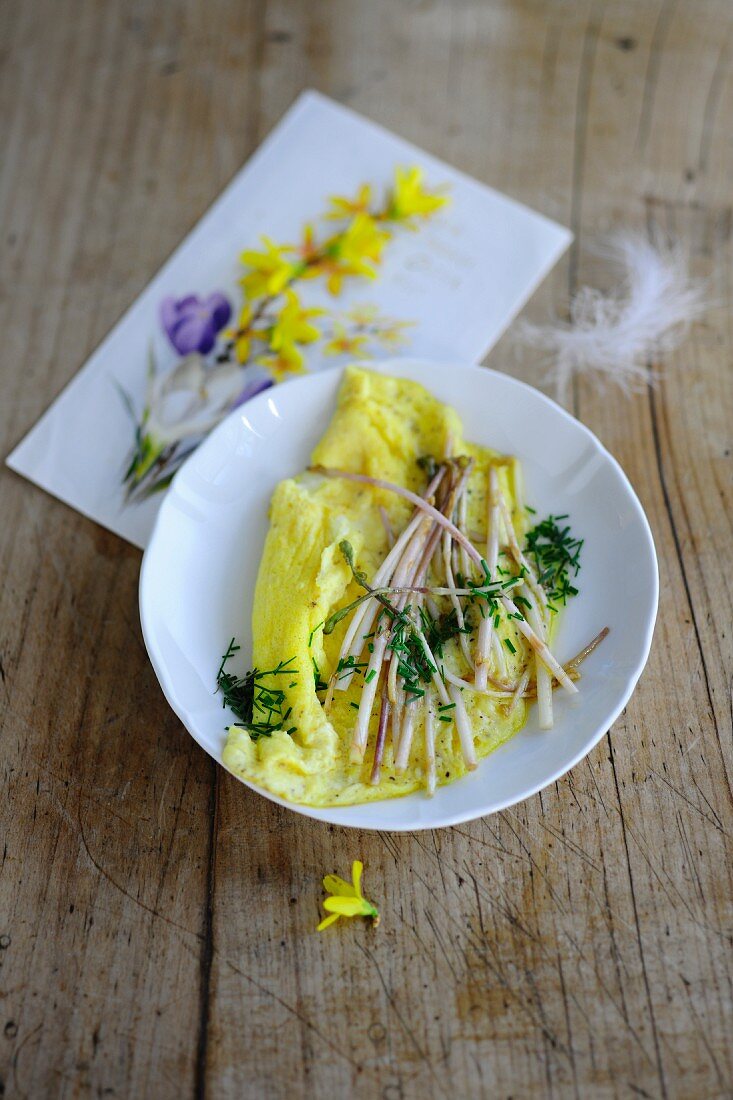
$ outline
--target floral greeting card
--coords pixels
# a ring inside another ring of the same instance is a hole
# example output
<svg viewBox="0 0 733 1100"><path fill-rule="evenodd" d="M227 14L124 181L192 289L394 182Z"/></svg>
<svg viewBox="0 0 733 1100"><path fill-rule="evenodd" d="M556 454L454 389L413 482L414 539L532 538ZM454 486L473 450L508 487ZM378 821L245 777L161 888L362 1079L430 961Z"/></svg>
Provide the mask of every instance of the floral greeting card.
<svg viewBox="0 0 733 1100"><path fill-rule="evenodd" d="M9 459L9 465L64 501L141 547L147 542L162 494L184 459L224 417L257 394L296 375L353 361L401 354L476 362L488 351L568 245L569 231L469 178L317 93L303 94Z"/></svg>

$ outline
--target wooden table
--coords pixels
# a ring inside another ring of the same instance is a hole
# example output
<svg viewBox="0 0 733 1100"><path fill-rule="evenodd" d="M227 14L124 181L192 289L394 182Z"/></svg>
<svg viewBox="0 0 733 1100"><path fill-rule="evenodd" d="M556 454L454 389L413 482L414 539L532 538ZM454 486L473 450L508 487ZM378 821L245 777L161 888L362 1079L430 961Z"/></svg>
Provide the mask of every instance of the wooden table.
<svg viewBox="0 0 733 1100"><path fill-rule="evenodd" d="M583 283L608 284L614 275L592 252L599 234L616 225L661 230L682 240L715 305L681 350L663 360L660 384L630 398L576 384L572 409L619 458L639 493L656 534L663 600L650 663L628 709L588 759L544 793L504 813L451 831L378 837L321 826L271 805L225 775L198 749L166 706L144 652L137 613L139 552L3 469L1 639L3 826L0 886L0 1070L7 1097L185 1097L720 1097L733 1093L731 904L732 430L733 8L728 0L453 0L136 2L12 0L2 8L3 398L3 454L26 431L303 87L318 87L456 165L572 227L576 243L527 308L533 320L564 309L568 292ZM378 932L355 922L315 936L323 872L347 869L358 855L384 919ZM491 355L491 365L541 384L530 355L517 357L506 340ZM608 579L623 600L623 574Z"/></svg>

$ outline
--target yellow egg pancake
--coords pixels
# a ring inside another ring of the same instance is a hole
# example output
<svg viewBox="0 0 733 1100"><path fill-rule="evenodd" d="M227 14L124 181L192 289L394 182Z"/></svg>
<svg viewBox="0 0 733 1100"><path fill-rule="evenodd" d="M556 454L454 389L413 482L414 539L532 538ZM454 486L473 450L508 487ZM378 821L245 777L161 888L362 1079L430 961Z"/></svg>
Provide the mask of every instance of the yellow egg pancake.
<svg viewBox="0 0 733 1100"><path fill-rule="evenodd" d="M286 671L272 678L282 695L282 727L253 741L246 728L231 726L223 756L227 768L284 799L311 806L345 805L404 795L425 786L424 708L418 703L408 765L403 774L395 774L392 743L388 736L378 784L371 785L370 778L379 713L378 700L371 714L367 751L363 761L352 763L349 750L364 680L363 672L353 676L347 690L335 690L329 711L324 710L322 687L317 694L317 681L327 682L334 671L350 616L343 618L331 633L324 634L322 625L332 613L365 593L354 580L339 543L350 542L357 567L371 579L390 549L381 507L398 535L410 520L414 506L390 491L307 472L279 483L271 501L270 520L255 591L252 626L254 664L258 670L272 670L284 663ZM417 460L424 456L469 456L474 462L467 489L466 531L486 531L488 470L494 465L517 531L524 531L524 519L515 506L520 474L517 461L465 441L457 413L414 382L354 367L346 368L332 422L313 453L312 464L364 474L389 481L422 495L428 478ZM511 736L525 723L527 702L520 697L512 708L506 696L465 691L461 693L473 731L476 756L482 758ZM436 724L435 752L438 785L456 781L467 772L455 723L448 710ZM522 650L512 653L511 639L517 638L515 624L503 618L498 631L506 646L506 676L518 674ZM454 637L445 644L442 662L461 677L469 676ZM469 622L475 634L480 616L477 610ZM368 659L369 639L364 639L364 660Z"/></svg>

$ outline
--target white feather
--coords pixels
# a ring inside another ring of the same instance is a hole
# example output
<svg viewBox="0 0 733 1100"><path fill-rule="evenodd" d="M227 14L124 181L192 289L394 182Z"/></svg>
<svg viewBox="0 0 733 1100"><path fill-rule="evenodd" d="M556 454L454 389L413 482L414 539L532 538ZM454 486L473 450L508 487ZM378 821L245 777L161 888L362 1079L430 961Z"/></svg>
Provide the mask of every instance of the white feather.
<svg viewBox="0 0 733 1100"><path fill-rule="evenodd" d="M655 375L649 363L653 358L678 346L692 323L705 312L705 287L690 277L684 255L680 249L657 246L639 234L624 233L612 237L598 252L623 268L625 278L617 289L607 294L585 286L574 296L570 305L570 322L539 326L526 323L519 327L518 340L544 353L545 372L556 382L558 401L567 401L569 384L574 372L591 377L601 389L611 381L627 393L643 388Z"/></svg>

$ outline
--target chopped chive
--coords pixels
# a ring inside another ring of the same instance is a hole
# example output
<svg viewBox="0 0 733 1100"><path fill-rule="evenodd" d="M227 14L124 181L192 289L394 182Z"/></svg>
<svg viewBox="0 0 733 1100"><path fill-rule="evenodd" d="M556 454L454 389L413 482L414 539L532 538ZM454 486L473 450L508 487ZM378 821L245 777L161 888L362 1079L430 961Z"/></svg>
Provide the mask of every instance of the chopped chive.
<svg viewBox="0 0 733 1100"><path fill-rule="evenodd" d="M217 675L217 680L223 671L226 663L231 657L235 653L241 649L239 645L235 644L235 639L233 636L224 655L222 655L221 662Z"/></svg>
<svg viewBox="0 0 733 1100"><path fill-rule="evenodd" d="M298 674L298 670L290 667L295 658L279 662L275 668L264 671L253 669L241 678L225 670L226 663L240 648L232 639L223 658L216 677L217 689L221 692L223 706L228 706L238 721L234 724L246 730L254 742L261 736L270 736L276 730L281 729L291 712L291 708L283 711L286 696L282 690L267 685L266 678L287 673L292 676ZM287 733L294 733L298 727L293 726ZM298 681L292 681L290 687L295 686Z"/></svg>
<svg viewBox="0 0 733 1100"><path fill-rule="evenodd" d="M555 611L557 605L564 605L569 597L576 595L579 590L569 582L571 575L577 575L580 568L580 553L584 540L572 537L569 525L559 526L560 521L567 520L568 514L556 516L551 515L536 525L526 536L526 552L533 557L537 570L539 580L553 605L551 609Z"/></svg>

